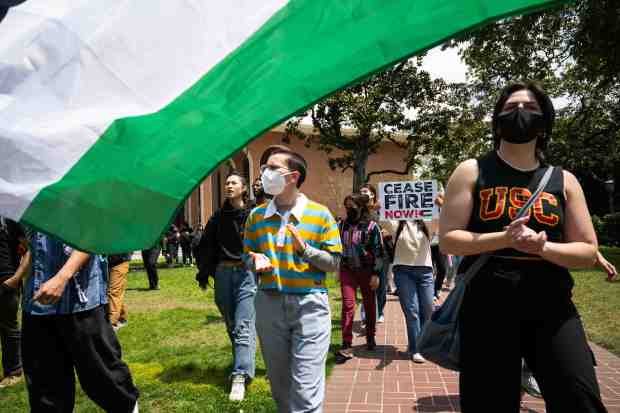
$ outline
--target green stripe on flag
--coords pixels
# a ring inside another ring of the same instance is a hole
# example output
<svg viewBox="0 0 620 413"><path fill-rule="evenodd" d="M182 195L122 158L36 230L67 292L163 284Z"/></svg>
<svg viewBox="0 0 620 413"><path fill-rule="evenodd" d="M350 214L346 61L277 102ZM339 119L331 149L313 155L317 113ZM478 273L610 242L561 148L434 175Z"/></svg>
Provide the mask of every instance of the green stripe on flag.
<svg viewBox="0 0 620 413"><path fill-rule="evenodd" d="M103 253L114 253L140 249L155 243L185 197L224 160L272 127L324 97L398 61L425 50L459 33L508 15L524 13L568 2L563 0L411 0L335 1L293 0L275 15L249 39L177 99L156 114L116 120L98 141L60 181L40 192L21 219L43 231L51 233L84 250Z"/></svg>

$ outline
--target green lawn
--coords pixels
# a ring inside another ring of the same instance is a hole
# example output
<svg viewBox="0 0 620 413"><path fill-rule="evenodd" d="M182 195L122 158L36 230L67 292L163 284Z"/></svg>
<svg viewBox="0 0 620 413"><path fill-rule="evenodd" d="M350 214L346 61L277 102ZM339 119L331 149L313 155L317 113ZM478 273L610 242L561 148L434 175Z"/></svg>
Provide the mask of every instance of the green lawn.
<svg viewBox="0 0 620 413"><path fill-rule="evenodd" d="M265 378L265 366L259 351L257 355L257 379L251 384L245 403L232 405L227 399L228 375L231 364L231 346L213 299L213 291L204 292L197 288L194 279L194 268L160 269L161 291L146 291L147 284L145 272L130 272L127 299L130 315L129 325L119 332L125 359L129 364L135 380L141 392L140 407L142 412L240 412L274 412L275 408ZM599 270L573 272L576 283L574 297L581 313L590 339L620 355L620 319L617 315L620 310L620 282L609 283ZM23 386L0 391L0 412L28 412L27 395ZM333 318L332 343L337 344L341 342L340 321L340 292L335 282L330 280L330 296ZM79 391L76 412L96 412L100 411ZM604 249L604 254L620 266L620 248ZM328 368L333 365L333 357L330 352Z"/></svg>
<svg viewBox="0 0 620 413"><path fill-rule="evenodd" d="M600 269L583 271L574 271L573 276L575 280L574 299L582 317L589 339L620 356L620 279L610 283L606 281L606 275ZM620 270L620 248L608 248L602 247L600 251Z"/></svg>
<svg viewBox="0 0 620 413"><path fill-rule="evenodd" d="M231 366L231 348L225 328L214 302L213 292L210 288L206 293L199 289L194 280L195 270L191 268L159 269L161 291L147 291L148 282L144 272L130 272L127 299L129 311L129 325L120 330L119 337L122 345L124 360L129 364L134 380L141 392L140 412L222 412L276 412L265 377L265 367L259 350L257 354L257 377L249 387L246 399L243 403L232 403L228 401L228 376ZM0 391L0 412L28 412L27 396L24 385ZM334 281L330 280L332 291L330 299L333 313L332 343L340 343L340 293ZM75 412L101 412L80 390ZM327 367L333 366L333 358L331 350Z"/></svg>

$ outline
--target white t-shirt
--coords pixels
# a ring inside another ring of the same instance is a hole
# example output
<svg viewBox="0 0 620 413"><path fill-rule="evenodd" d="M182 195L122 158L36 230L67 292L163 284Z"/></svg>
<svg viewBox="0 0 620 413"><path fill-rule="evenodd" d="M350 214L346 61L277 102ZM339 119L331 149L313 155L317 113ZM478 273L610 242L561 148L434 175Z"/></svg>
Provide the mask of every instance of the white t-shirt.
<svg viewBox="0 0 620 413"><path fill-rule="evenodd" d="M396 238L396 233L399 225L398 221L388 221L390 231L396 244L396 252L395 250L393 265L424 266L432 268L432 263L430 247L430 241L423 230L422 231L414 221L406 221L397 241ZM426 223L428 230L430 234L430 229Z"/></svg>

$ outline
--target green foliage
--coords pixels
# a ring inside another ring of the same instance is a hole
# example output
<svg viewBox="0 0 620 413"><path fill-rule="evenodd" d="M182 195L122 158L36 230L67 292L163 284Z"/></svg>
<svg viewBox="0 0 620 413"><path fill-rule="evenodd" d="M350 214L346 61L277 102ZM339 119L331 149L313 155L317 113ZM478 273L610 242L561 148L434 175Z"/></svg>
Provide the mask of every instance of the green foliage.
<svg viewBox="0 0 620 413"><path fill-rule="evenodd" d="M620 213L606 214L602 219L595 215L592 216L592 220L594 228L597 234L599 245L620 246Z"/></svg>
<svg viewBox="0 0 620 413"><path fill-rule="evenodd" d="M546 154L549 161L573 171L582 182L591 208L598 214L608 212L606 198L602 186L603 180L620 177L620 41L620 3L616 0L579 0L569 5L544 12L504 19L448 43L445 47L458 47L461 55L469 68L470 90L473 97L471 110L489 113L500 89L510 81L529 79L538 80L550 94L566 103L558 112L553 137Z"/></svg>
<svg viewBox="0 0 620 413"><path fill-rule="evenodd" d="M605 236L604 226L604 222L601 218L596 215L592 215L592 222L595 232L596 232L599 244L602 245L607 244Z"/></svg>
<svg viewBox="0 0 620 413"><path fill-rule="evenodd" d="M604 217L604 230L607 240L607 244L610 245L620 246L620 212L612 214L609 214Z"/></svg>
<svg viewBox="0 0 620 413"><path fill-rule="evenodd" d="M334 94L315 105L311 109L288 122L287 127L287 137L294 136L304 140L307 146L314 146L330 155L329 160L330 169L345 171L352 168L354 174L353 191L357 191L372 175L387 172L405 175L420 164L420 159L407 153L415 153L418 148L406 139L406 133L411 127L411 120L407 115L412 111L422 111L426 114L425 108L431 105L436 106L446 86L442 80L431 80L429 73L421 69L422 57L402 62L383 72L378 73L355 85ZM402 170L392 169L367 172L366 167L369 156L374 155L385 142L391 142L402 148L405 166ZM301 121L306 115L310 116L314 130L318 135L309 135L302 132L299 126ZM437 127L436 123L428 122L431 126Z"/></svg>

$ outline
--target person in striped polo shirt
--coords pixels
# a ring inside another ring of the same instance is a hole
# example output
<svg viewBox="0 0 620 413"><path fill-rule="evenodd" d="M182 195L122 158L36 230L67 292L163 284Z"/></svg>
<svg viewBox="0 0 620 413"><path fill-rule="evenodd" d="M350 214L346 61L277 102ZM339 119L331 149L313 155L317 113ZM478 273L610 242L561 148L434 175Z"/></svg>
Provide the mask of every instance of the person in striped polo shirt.
<svg viewBox="0 0 620 413"><path fill-rule="evenodd" d="M259 276L259 290L255 299L256 315L256 326L265 362L273 396L280 412L322 412L325 382L325 363L330 343L331 317L325 280L327 272L333 272L338 270L342 248L337 224L329 210L324 206L310 200L298 190L306 179L307 165L303 157L284 146L277 145L268 148L261 158L261 179L265 192L274 196L270 202L260 205L251 212L246 224L244 240L244 254L247 266Z"/></svg>

